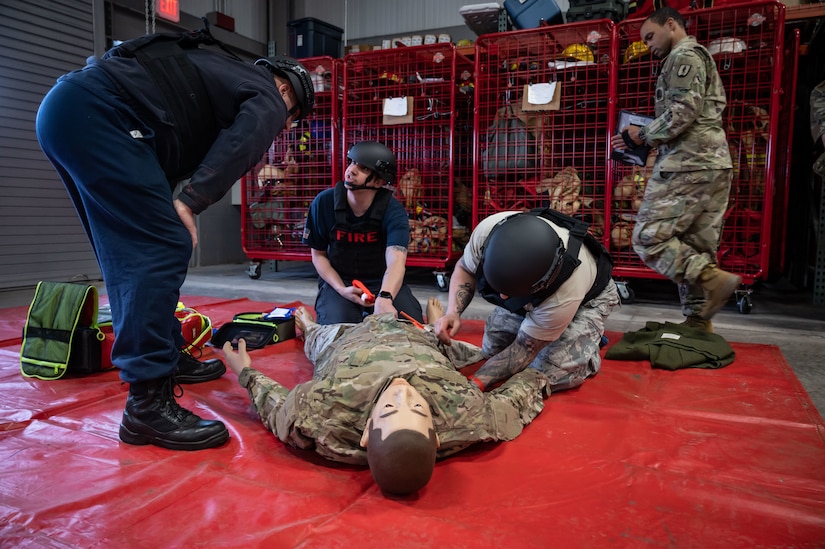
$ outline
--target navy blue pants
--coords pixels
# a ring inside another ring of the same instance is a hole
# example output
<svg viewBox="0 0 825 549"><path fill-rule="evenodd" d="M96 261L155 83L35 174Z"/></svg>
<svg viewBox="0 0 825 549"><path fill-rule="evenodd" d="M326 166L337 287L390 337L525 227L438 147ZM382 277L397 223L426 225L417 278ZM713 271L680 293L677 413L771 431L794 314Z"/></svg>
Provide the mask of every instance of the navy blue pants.
<svg viewBox="0 0 825 549"><path fill-rule="evenodd" d="M360 323L366 315L373 314L373 308L360 306L342 297L323 280L319 280L319 290L316 298L315 309L318 323L324 325L342 323ZM394 306L399 313L403 311L423 324L423 315L421 305L406 284L402 284L398 294L393 301ZM382 280L360 280L377 296Z"/></svg>
<svg viewBox="0 0 825 549"><path fill-rule="evenodd" d="M154 133L119 96L114 86L100 69L88 68L63 77L44 99L37 114L36 129L41 148L54 166L67 189L94 249L108 293L116 338L112 353L113 362L125 382L144 381L164 377L174 372L183 340L180 325L174 314L192 251L191 237L173 207L173 190L158 160L153 144Z"/></svg>

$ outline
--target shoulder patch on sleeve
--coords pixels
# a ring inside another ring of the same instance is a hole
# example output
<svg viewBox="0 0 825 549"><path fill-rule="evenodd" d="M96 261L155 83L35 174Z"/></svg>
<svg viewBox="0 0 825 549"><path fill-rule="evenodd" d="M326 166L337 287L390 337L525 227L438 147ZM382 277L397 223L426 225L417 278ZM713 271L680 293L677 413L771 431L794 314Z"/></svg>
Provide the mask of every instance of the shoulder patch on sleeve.
<svg viewBox="0 0 825 549"><path fill-rule="evenodd" d="M681 78L688 76L692 68L692 65L688 64L682 64L678 67L677 72L677 76Z"/></svg>

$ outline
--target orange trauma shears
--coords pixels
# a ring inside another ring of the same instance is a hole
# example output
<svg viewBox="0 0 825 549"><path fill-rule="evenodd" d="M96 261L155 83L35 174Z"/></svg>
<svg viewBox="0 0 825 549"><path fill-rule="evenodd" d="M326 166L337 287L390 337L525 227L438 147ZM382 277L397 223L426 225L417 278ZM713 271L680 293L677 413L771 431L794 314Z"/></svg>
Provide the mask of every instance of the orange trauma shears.
<svg viewBox="0 0 825 549"><path fill-rule="evenodd" d="M410 321L413 325L421 329L424 329L424 325L415 319L405 312L400 310L400 314L405 318Z"/></svg>

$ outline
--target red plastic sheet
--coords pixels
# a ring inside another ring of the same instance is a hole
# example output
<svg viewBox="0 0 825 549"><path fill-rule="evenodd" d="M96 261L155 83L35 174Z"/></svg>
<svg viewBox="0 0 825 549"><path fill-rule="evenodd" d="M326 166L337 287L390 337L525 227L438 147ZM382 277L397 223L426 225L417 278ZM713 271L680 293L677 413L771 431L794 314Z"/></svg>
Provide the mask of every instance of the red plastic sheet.
<svg viewBox="0 0 825 549"><path fill-rule="evenodd" d="M18 371L19 340L10 335L26 318L19 308L0 312L0 463L0 546L31 547L384 547L544 548L549 547L822 547L825 542L825 452L823 421L776 347L734 343L737 361L722 370L653 371L647 363L605 361L601 372L578 389L550 396L542 413L514 442L479 445L438 463L431 483L415 497L389 500L377 490L367 469L330 463L313 454L286 447L265 430L249 406L248 397L231 372L215 382L186 386L181 402L204 417L224 420L232 439L222 448L189 453L121 444L116 435L127 391L115 371L88 377L47 382L23 378ZM257 367L290 386L310 378L310 366L297 339L252 352ZM274 304L189 298L183 300L221 324L238 312L270 309ZM469 321L464 338L480 342L482 322Z"/></svg>

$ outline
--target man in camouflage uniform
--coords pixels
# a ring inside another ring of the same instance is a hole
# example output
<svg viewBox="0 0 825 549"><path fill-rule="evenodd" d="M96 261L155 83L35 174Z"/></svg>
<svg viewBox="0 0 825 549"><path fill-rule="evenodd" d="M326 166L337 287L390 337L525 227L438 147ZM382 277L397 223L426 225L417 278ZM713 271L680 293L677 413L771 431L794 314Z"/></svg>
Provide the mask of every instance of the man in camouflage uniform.
<svg viewBox="0 0 825 549"><path fill-rule="evenodd" d="M707 50L686 33L683 17L674 8L661 8L645 20L640 31L641 38L654 55L664 58L655 90L655 119L645 127L629 126L621 129L621 134L612 137L612 147L619 149L647 145L659 148L652 176L648 180L632 236L634 249L647 266L678 284L686 325L712 332L711 317L725 304L741 282L741 277L719 269L716 264L723 217L727 207L732 177L732 164L721 116L726 106L725 92L713 59Z"/></svg>
<svg viewBox="0 0 825 549"><path fill-rule="evenodd" d="M314 366L313 379L290 390L252 367L244 344L235 353L228 343L224 346L228 366L239 376L239 383L248 390L253 406L267 428L286 444L303 449L312 449L327 459L353 464L368 464L365 430L384 406L385 395L398 387L405 389L410 397L418 397L428 404L423 410L440 443L436 455L443 457L453 454L476 442L513 440L543 409L543 397L549 394L546 377L534 370L525 371L494 391L484 393L456 369L478 362L482 357L479 347L458 340L449 346L441 345L429 328L421 329L388 313L368 316L362 323L321 325L314 322L305 309L299 308L295 318L305 338L304 352Z"/></svg>
<svg viewBox="0 0 825 549"><path fill-rule="evenodd" d="M810 98L810 114L811 134L816 144L817 149L820 150L825 146L825 79L812 90ZM813 171L821 177L825 179L825 152L822 152L814 163L813 167Z"/></svg>

